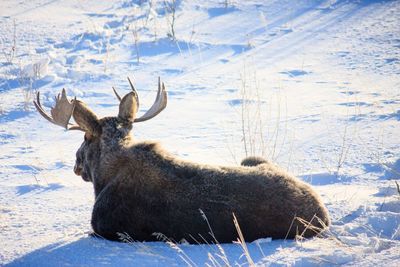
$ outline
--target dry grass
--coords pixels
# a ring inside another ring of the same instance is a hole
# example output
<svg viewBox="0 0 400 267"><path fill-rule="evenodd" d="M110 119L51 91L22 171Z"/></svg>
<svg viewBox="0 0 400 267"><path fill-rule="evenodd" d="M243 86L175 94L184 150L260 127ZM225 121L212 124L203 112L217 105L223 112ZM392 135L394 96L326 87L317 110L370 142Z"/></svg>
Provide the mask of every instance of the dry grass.
<svg viewBox="0 0 400 267"><path fill-rule="evenodd" d="M169 32L168 30L167 36L173 40L174 42L176 39L175 27L176 21L176 13L178 5L178 4L177 0L164 0L164 7L166 12L166 16L165 16L167 21Z"/></svg>
<svg viewBox="0 0 400 267"><path fill-rule="evenodd" d="M236 241L241 247L247 260L247 262L249 265L250 266L255 266L255 264L250 254L246 243L242 232L238 221L234 213L233 214L233 221L236 229L239 236L238 240Z"/></svg>
<svg viewBox="0 0 400 267"><path fill-rule="evenodd" d="M239 121L241 132L241 140L243 153L245 157L252 156L260 156L275 162L282 154L284 150L286 154L285 157L290 165L292 151L288 137L287 112L287 102L285 97L280 90L271 89L267 92L267 88L263 85L258 77L257 70L251 68L244 64L243 70L240 75L240 104L238 112L240 117ZM231 154L236 162L238 162L236 158L237 153L230 148Z"/></svg>
<svg viewBox="0 0 400 267"><path fill-rule="evenodd" d="M203 250L207 253L207 262L203 263L206 266L220 267L221 266L255 266L273 260L274 256L269 254L265 255L260 245L256 242L260 251L262 256L261 261L257 262L254 259L246 241L238 220L235 214L232 214L235 227L238 235L237 240L232 242L240 247L242 254L239 258L230 259L223 246L216 240L214 231L212 230L212 226L208 220L206 214L201 210L199 210L200 214L206 223L209 230L209 234L214 241L209 244L202 235L198 234L198 239L202 241L201 243L191 236L191 238L199 245L187 245L187 243L178 242L168 237L161 233L152 234L159 240L165 242L187 266L199 266L200 263L187 252L192 250L193 246L196 246L196 249ZM298 233L295 239L296 247L290 246L286 248L282 247L274 253L280 254L287 250L303 248L305 249L310 248L312 249L324 244L331 246L334 251L338 249L348 251L352 254L358 252L345 242L345 240L341 240L338 233L332 233L329 229L325 229L326 225L316 215L309 221L305 220L299 217L294 217L293 222L299 222L304 226L304 230ZM153 255L157 257L163 256L155 249L143 242L138 242L126 233L118 233L120 241L130 244L138 250L145 252L149 255ZM310 255L306 257L314 262L336 264L335 259L325 258L323 252L320 256L317 252L314 256ZM312 231L316 232L318 237L324 237L324 239L314 239L310 240L303 237L306 231ZM312 224L318 222L323 228L316 227ZM246 261L236 262L244 257ZM297 253L305 253L301 251Z"/></svg>
<svg viewBox="0 0 400 267"><path fill-rule="evenodd" d="M140 62L140 54L139 47L140 37L139 30L140 30L138 26L138 21L139 20L135 19L133 25L133 27L132 32L135 46L136 54L137 64L141 63Z"/></svg>
<svg viewBox="0 0 400 267"><path fill-rule="evenodd" d="M8 35L5 36L0 38L1 44L1 51L8 65L9 64L13 64L13 62L17 55L17 30L16 21L14 18L12 24L11 30L12 28L12 32L10 35L10 39Z"/></svg>
<svg viewBox="0 0 400 267"><path fill-rule="evenodd" d="M209 262L204 265L209 266L215 266L213 267L222 266L230 266L239 265L238 263L232 264L228 257L228 256L221 244L217 240L210 224L207 217L203 211L199 209L200 214L207 224L209 231L210 236L213 238L214 242L209 244L204 237L199 234L199 236L206 245L213 250L216 245L217 251L213 253L209 252L207 254ZM241 229L238 220L233 212L233 222L237 231L238 235L238 239L234 243L239 245L243 251L243 254L246 258L246 265L255 266L255 264L251 256ZM154 234L157 236L159 240L165 241L171 248L178 252L182 260L189 266L197 266L183 250L179 247L177 243L168 238L164 235L159 233ZM192 237L195 242L199 245L203 245L193 237ZM261 252L263 253L260 247Z"/></svg>

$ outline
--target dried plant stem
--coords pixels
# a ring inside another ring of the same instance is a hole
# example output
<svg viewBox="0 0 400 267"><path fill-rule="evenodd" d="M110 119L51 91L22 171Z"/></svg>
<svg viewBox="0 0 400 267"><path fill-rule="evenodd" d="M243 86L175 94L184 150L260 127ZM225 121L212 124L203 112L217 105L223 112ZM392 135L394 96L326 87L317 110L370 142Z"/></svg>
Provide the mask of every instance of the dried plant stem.
<svg viewBox="0 0 400 267"><path fill-rule="evenodd" d="M233 214L232 213L233 217L234 224L239 236L239 238L237 242L239 243L243 250L249 266L255 266L255 264L252 258L251 257L247 246L242 232L237 219L234 213Z"/></svg>
<svg viewBox="0 0 400 267"><path fill-rule="evenodd" d="M177 1L175 0L168 0L170 1L164 0L164 7L168 14L166 17L169 27L169 31L168 35L171 39L175 41L176 40L175 29L176 17Z"/></svg>

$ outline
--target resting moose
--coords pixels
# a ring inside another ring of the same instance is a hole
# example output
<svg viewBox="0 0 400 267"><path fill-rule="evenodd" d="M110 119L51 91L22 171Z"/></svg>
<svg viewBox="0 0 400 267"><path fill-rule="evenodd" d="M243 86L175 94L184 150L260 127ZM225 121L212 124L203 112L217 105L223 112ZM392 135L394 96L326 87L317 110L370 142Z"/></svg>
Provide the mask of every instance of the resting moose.
<svg viewBox="0 0 400 267"><path fill-rule="evenodd" d="M151 108L142 117L136 118L139 103L137 94L129 78L132 91L122 98L114 91L120 102L118 116L99 119L83 102L75 99L69 100L64 89L56 99L56 103L49 116L40 104L39 93L34 103L40 114L51 122L69 129L81 130L85 132L84 141L76 154L75 173L94 185L95 199L91 223L95 233L107 239L118 240L118 233L127 233L136 241L150 241L158 239L153 233L161 233L170 238L177 241L184 239L191 243L200 242L231 242L237 239L237 234L232 218L233 212L237 218L246 241L267 237L276 239L293 238L298 234L308 238L317 235L330 223L328 212L317 193L308 185L274 165L260 158L246 158L239 167L226 167L205 165L189 162L179 159L162 149L158 143L134 141L130 133L133 123L151 119L166 107L167 97L164 84L159 81L157 97ZM207 224L199 210L203 211L208 220ZM68 122L73 115L76 125ZM210 234L209 223L214 236Z"/></svg>

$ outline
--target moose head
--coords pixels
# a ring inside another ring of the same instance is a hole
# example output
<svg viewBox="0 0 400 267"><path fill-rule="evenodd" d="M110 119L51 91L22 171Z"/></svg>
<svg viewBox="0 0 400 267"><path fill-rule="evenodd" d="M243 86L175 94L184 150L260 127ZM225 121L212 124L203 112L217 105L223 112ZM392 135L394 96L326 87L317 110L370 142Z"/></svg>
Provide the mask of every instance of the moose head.
<svg viewBox="0 0 400 267"><path fill-rule="evenodd" d="M120 102L118 115L114 117L106 117L99 119L97 115L83 102L75 98L70 100L67 97L65 89L55 98L55 106L51 108L51 114L46 113L40 102L40 94L38 91L34 104L38 112L46 119L52 123L63 127L68 130L79 130L85 132L84 140L76 154L76 162L74 168L75 174L81 176L84 181L93 181L93 172L100 161L101 154L110 152L117 149L123 145L131 142L130 130L132 129L132 124L149 120L158 115L167 106L167 95L164 83L158 79L158 90L156 98L152 106L140 117L136 117L139 107L139 97L131 81L128 76L128 80L132 91L121 98L113 86L113 91ZM71 116L75 120L76 124L70 122Z"/></svg>

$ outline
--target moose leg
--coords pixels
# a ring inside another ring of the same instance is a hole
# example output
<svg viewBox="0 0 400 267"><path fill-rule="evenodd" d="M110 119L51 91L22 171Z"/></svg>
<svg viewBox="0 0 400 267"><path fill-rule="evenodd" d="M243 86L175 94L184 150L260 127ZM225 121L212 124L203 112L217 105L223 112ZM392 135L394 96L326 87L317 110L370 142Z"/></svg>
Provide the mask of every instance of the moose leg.
<svg viewBox="0 0 400 267"><path fill-rule="evenodd" d="M102 190L97 197L93 208L91 224L94 232L93 236L102 237L111 240L119 240L118 232L123 232L121 225L121 221L124 218L117 218L119 202L117 195L113 193L115 185L111 183Z"/></svg>

